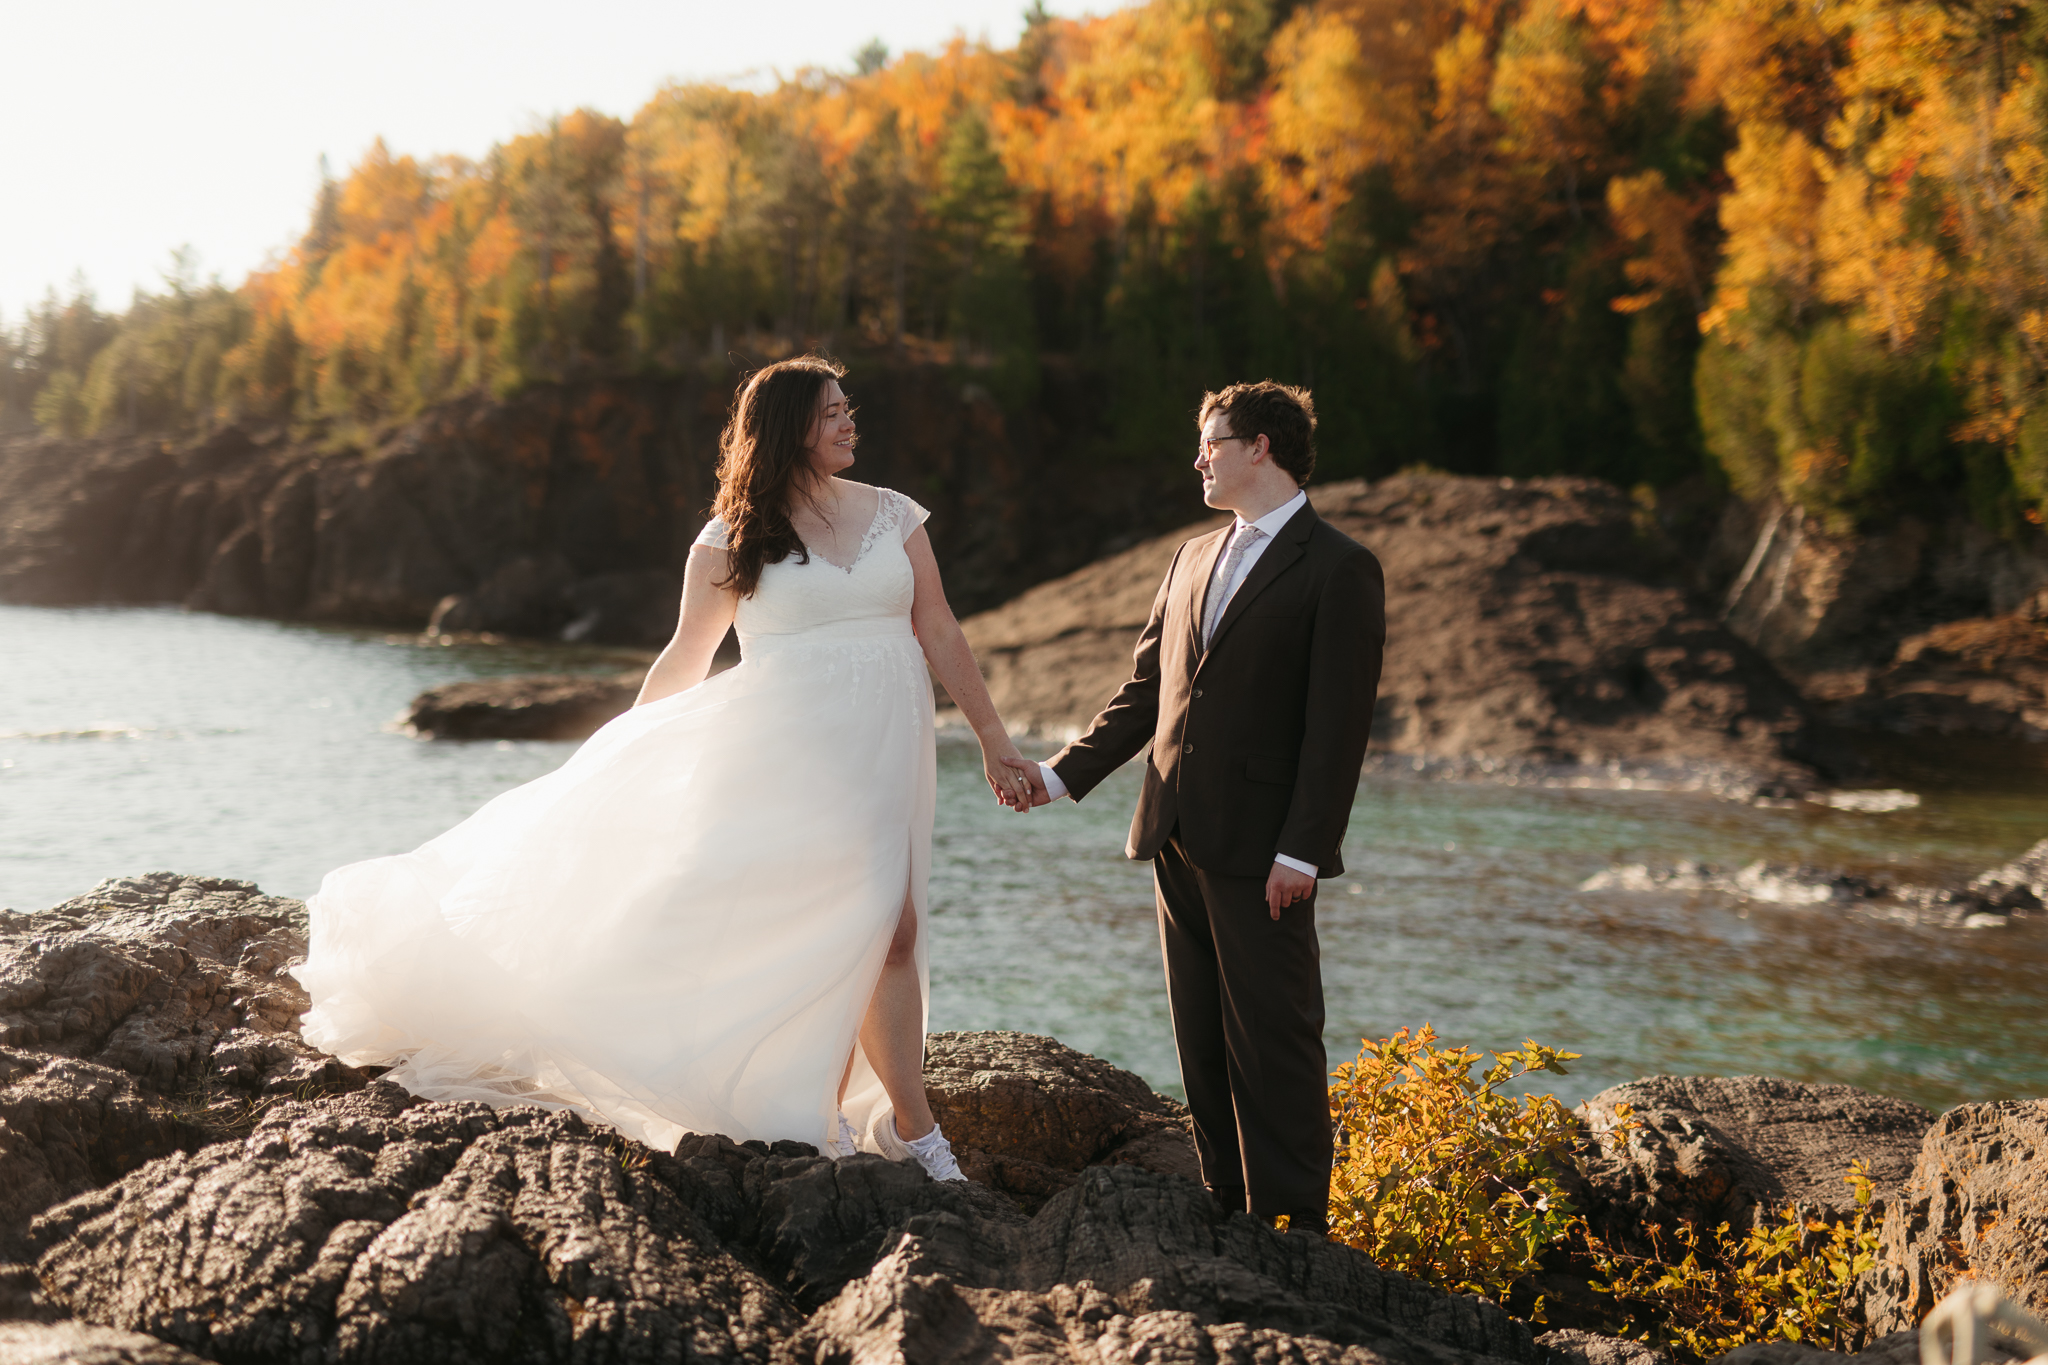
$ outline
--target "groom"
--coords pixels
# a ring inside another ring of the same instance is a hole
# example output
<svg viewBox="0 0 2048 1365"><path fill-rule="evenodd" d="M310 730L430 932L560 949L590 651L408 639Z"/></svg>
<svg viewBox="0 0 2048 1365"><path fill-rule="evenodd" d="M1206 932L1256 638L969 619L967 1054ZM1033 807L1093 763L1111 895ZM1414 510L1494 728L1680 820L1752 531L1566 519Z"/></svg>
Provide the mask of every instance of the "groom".
<svg viewBox="0 0 2048 1365"><path fill-rule="evenodd" d="M1332 1153L1318 944L1313 921L1316 879L1342 873L1340 849L1366 750L1385 640L1383 575L1373 554L1318 518L1302 489L1313 469L1315 416L1309 392L1265 380L1204 395L1196 463L1207 505L1237 514L1233 526L1183 543L1172 562L1135 651L1133 674L1080 738L1029 773L1035 805L1069 794L1078 800L1141 750L1147 759L1126 855L1153 861L1158 915L1175 1039L1205 1183L1221 1206L1267 1219L1286 1214L1290 1231L1325 1234Z"/></svg>

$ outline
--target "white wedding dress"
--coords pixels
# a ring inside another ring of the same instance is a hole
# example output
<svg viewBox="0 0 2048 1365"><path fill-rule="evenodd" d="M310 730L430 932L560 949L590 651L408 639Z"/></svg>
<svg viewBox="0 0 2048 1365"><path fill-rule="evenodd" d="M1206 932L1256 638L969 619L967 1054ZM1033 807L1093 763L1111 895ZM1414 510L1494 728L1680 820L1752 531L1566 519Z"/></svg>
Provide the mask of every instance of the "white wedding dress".
<svg viewBox="0 0 2048 1365"><path fill-rule="evenodd" d="M890 1104L855 1040L907 895L917 909L919 983L928 982L924 925L936 783L931 682L910 619L914 577L902 543L927 516L910 498L881 489L877 510L851 566L811 556L769 565L735 617L743 662L689 690L629 711L592 736L559 770L496 798L460 825L411 853L354 864L328 874L310 904L310 953L295 974L311 996L305 1039L353 1064L392 1065L390 1077L424 1098L574 1107L664 1149L689 1132L823 1144L835 1135L838 1091L850 1051L855 1061L843 1108L870 1151ZM723 527L714 521L699 542L723 545Z"/></svg>

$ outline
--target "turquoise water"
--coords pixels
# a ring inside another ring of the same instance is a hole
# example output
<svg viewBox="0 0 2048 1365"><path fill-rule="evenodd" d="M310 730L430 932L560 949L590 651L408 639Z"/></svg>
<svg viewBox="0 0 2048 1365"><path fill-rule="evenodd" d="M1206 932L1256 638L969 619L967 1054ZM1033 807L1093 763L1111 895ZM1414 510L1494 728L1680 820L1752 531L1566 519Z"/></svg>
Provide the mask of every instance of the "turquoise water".
<svg viewBox="0 0 2048 1365"><path fill-rule="evenodd" d="M1855 908L1750 904L1717 892L1586 892L1580 884L1615 863L1790 861L1914 882L1953 882L2016 855L2048 831L2048 783L2012 775L1927 784L1915 810L1865 815L1810 805L1765 810L1700 796L1454 783L1372 776L1362 785L1346 846L1347 876L1323 884L1319 907L1333 1064L1370 1037L1429 1021L1446 1040L1500 1048L1530 1037L1585 1054L1553 1088L1569 1100L1651 1072L1758 1073L1853 1083L1941 1108L1964 1099L2048 1096L2048 920L1977 931L1892 920ZM409 698L434 683L512 671L620 669L629 657L549 646L426 647L407 638L156 610L0 608L0 907L38 909L82 892L105 876L161 869L247 878L276 893L304 897L332 865L415 847L502 790L558 766L573 746L541 743L424 744L391 728ZM1120 856L1136 780L1127 769L1089 799L1018 816L992 805L971 744L944 742L932 898L933 1028L1002 1027L1050 1033L1178 1091L1146 869Z"/></svg>

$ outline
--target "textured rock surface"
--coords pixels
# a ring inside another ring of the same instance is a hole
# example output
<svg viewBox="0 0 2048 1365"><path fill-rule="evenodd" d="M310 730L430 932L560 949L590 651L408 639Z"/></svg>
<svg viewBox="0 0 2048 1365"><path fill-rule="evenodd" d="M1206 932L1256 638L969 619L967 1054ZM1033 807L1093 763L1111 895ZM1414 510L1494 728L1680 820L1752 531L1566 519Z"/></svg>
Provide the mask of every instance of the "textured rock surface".
<svg viewBox="0 0 2048 1365"><path fill-rule="evenodd" d="M1139 1077L1040 1035L985 1031L932 1034L927 1043L926 1084L934 1110L969 1178L1006 1192L1030 1210L1073 1183L1082 1167L1101 1164L1128 1164L1198 1180L1201 1174L1182 1105L1151 1090Z"/></svg>
<svg viewBox="0 0 2048 1365"><path fill-rule="evenodd" d="M1868 1315L1872 1329L1884 1333L1914 1325L1962 1279L1995 1282L2035 1317L2048 1316L2048 1100L1964 1104L1946 1113L1928 1130L1908 1180L1885 1216L1879 1267L1869 1281Z"/></svg>
<svg viewBox="0 0 2048 1365"><path fill-rule="evenodd" d="M1636 1243L1645 1224L1669 1227L1682 1218L1710 1228L1725 1220L1737 1228L1792 1203L1809 1212L1838 1216L1854 1209L1853 1195L1842 1179L1850 1160L1866 1160L1880 1199L1890 1196L1908 1176L1933 1117L1921 1107L1847 1086L1807 1084L1757 1076L1725 1078L1657 1076L1609 1088L1581 1105L1578 1113L1596 1137L1612 1128L1618 1104L1630 1105L1642 1124L1619 1149L1599 1141L1589 1164L1588 1218L1603 1235L1620 1242Z"/></svg>
<svg viewBox="0 0 2048 1365"><path fill-rule="evenodd" d="M420 737L443 739L499 739L581 740L632 706L645 674L636 672L610 677L563 675L526 675L446 684L426 690L412 701L403 720L406 727Z"/></svg>
<svg viewBox="0 0 2048 1365"><path fill-rule="evenodd" d="M1623 760L1672 780L1739 787L1809 783L1820 752L1802 702L1759 655L1695 605L1685 590L1659 577L1656 549L1638 537L1626 495L1594 480L1505 481L1405 474L1376 483L1333 483L1310 490L1317 512L1379 556L1387 574L1389 651L1375 726L1376 752L1579 767ZM1045 585L965 624L1004 717L1055 732L1084 725L1128 675L1131 650L1178 544L1223 522L1194 524Z"/></svg>
<svg viewBox="0 0 2048 1365"><path fill-rule="evenodd" d="M248 883L159 873L102 882L92 892L39 914L0 914L0 1260L14 1259L26 1219L57 1200L104 1183L155 1157L208 1140L264 1103L297 1092L348 1089L362 1082L359 1074L303 1044L296 1027L306 999L282 967L303 951L304 908L299 902L264 896Z"/></svg>
<svg viewBox="0 0 2048 1365"><path fill-rule="evenodd" d="M569 1113L423 1102L310 1051L294 1032L304 999L281 969L302 946L303 907L236 882L155 874L109 882L53 911L0 921L0 1185L9 1218L0 1255L0 1360L410 1362L947 1359L1036 1354L1051 1360L1300 1361L1377 1365L1538 1365L1545 1357L1523 1326L1496 1308L1385 1274L1349 1248L1277 1234L1242 1214L1220 1217L1197 1182L1179 1107L1118 1069L1044 1038L983 1033L933 1038L933 1103L991 1183L935 1184L913 1165L865 1155L833 1163L806 1146L688 1138L674 1154L651 1151Z"/></svg>
<svg viewBox="0 0 2048 1365"><path fill-rule="evenodd" d="M1128 1167L1092 1168L1029 1222L1003 1197L971 1184L934 1184L913 1167L863 1155L835 1164L796 1144L745 1148L714 1138L690 1139L675 1156L649 1151L570 1115L419 1102L381 1081L352 1096L273 1106L246 1139L169 1157L42 1215L31 1232L38 1274L51 1301L88 1321L150 1335L216 1359L324 1358L340 1361L767 1359L781 1346L795 1359L862 1359L906 1340L956 1342L952 1358L979 1358L989 1347L1183 1339L1255 1346L1293 1338L1309 1359L1343 1359L1346 1346L1390 1360L1442 1362L1539 1359L1525 1328L1496 1309L1385 1275L1348 1248L1278 1235L1240 1214L1221 1219L1193 1182Z"/></svg>

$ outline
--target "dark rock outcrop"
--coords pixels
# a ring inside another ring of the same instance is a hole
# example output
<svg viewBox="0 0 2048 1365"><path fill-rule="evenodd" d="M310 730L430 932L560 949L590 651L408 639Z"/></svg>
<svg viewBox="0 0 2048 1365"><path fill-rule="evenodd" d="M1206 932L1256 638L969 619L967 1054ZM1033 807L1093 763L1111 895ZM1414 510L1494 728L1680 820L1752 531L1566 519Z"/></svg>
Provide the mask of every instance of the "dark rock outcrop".
<svg viewBox="0 0 2048 1365"><path fill-rule="evenodd" d="M1046 1039L982 1033L935 1037L933 1103L995 1177L990 1185L933 1183L913 1165L864 1155L833 1163L805 1145L688 1138L674 1154L652 1151L570 1113L424 1102L312 1052L295 1034L304 999L281 970L302 947L303 908L242 883L158 874L109 882L55 910L0 922L0 1022L10 1038L0 1090L0 1181L12 1194L0 1263L1 1359L457 1362L487 1361L964 1359L1010 1354L1099 1363L1105 1352L1154 1359L1348 1362L1352 1365L1537 1365L1545 1358L1523 1325L1495 1307L1386 1274L1344 1246L1278 1234L1242 1214L1220 1215L1194 1180L1178 1107L1128 1074Z"/></svg>
<svg viewBox="0 0 2048 1365"><path fill-rule="evenodd" d="M1854 1213L1853 1194L1843 1178L1851 1160L1865 1160L1879 1199L1893 1198L1912 1169L1933 1116L1918 1106L1844 1085L1807 1084L1760 1076L1726 1078L1657 1076L1609 1088L1586 1102L1577 1111L1595 1140L1589 1144L1585 1212L1596 1232L1620 1245L1641 1245L1648 1227L1669 1229L1682 1219L1709 1230L1725 1220L1738 1229L1794 1205L1806 1213L1838 1218ZM1604 1140L1622 1104L1630 1106L1640 1124L1619 1147Z"/></svg>
<svg viewBox="0 0 2048 1365"><path fill-rule="evenodd" d="M645 677L642 671L607 677L568 675L525 675L451 683L428 689L413 700L402 720L406 728L422 738L582 740L631 707Z"/></svg>
<svg viewBox="0 0 2048 1365"><path fill-rule="evenodd" d="M1886 1210L1879 1266L1869 1281L1868 1320L1873 1331L1890 1332L1913 1326L1962 1279L1994 1283L2036 1317L2048 1314L2048 1100L1963 1104L1944 1114L1926 1134L1904 1188Z"/></svg>
<svg viewBox="0 0 2048 1365"><path fill-rule="evenodd" d="M1636 528L1633 505L1618 488L1585 479L1494 480L1403 474L1377 483L1332 483L1310 489L1318 513L1378 555L1387 575L1390 650L1382 683L1373 747L1380 754L1468 759L1503 768L1599 767L1621 760L1643 775L1678 784L1740 789L1811 784L1816 764L1842 766L1854 761L1826 750L1801 699L1756 652L1695 603ZM1001 712L1014 723L1060 732L1084 725L1128 675L1132 648L1176 547L1222 521L1190 525L1041 587L965 624Z"/></svg>

